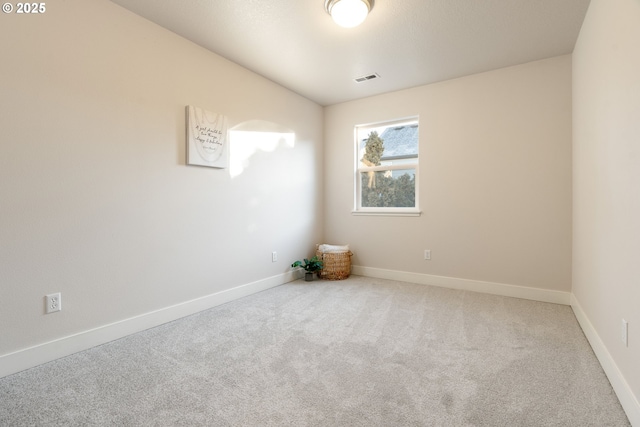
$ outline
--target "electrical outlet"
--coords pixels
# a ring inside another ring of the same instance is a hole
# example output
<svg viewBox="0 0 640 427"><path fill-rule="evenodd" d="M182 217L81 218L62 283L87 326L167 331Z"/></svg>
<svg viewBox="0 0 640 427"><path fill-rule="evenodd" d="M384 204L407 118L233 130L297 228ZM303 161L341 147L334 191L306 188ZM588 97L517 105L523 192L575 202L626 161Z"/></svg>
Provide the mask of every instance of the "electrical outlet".
<svg viewBox="0 0 640 427"><path fill-rule="evenodd" d="M56 293L52 294L46 295L45 299L46 303L46 313L48 314L56 312L61 311L61 293Z"/></svg>
<svg viewBox="0 0 640 427"><path fill-rule="evenodd" d="M424 260L431 260L431 251L429 250L424 250Z"/></svg>
<svg viewBox="0 0 640 427"><path fill-rule="evenodd" d="M277 262L278 259L277 252L273 251L275 252L272 252L272 262Z"/></svg>
<svg viewBox="0 0 640 427"><path fill-rule="evenodd" d="M622 319L621 328L621 339L622 343L626 346L628 346L628 322L624 319Z"/></svg>

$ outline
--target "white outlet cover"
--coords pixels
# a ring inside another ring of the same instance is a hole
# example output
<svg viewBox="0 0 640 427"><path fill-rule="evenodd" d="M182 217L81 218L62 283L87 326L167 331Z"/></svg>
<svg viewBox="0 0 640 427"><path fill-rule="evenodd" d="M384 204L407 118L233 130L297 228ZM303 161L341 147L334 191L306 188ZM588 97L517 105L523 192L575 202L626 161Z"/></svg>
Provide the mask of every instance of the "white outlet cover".
<svg viewBox="0 0 640 427"><path fill-rule="evenodd" d="M625 346L628 346L628 322L624 319L622 319L621 328L621 340Z"/></svg>
<svg viewBox="0 0 640 427"><path fill-rule="evenodd" d="M48 314L56 312L61 311L61 293L55 293L53 294L49 294L45 296L46 309L46 313Z"/></svg>

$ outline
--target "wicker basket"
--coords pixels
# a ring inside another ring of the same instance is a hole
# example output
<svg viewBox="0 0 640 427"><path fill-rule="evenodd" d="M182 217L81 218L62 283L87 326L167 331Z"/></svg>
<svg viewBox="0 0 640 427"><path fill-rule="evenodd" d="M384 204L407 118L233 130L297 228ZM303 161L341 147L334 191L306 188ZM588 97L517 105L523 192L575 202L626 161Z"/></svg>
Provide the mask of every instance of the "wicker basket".
<svg viewBox="0 0 640 427"><path fill-rule="evenodd" d="M323 262L323 268L318 274L321 279L332 280L342 280L349 277L351 269L351 256L354 254L350 251L346 252L324 253L317 249L316 254Z"/></svg>

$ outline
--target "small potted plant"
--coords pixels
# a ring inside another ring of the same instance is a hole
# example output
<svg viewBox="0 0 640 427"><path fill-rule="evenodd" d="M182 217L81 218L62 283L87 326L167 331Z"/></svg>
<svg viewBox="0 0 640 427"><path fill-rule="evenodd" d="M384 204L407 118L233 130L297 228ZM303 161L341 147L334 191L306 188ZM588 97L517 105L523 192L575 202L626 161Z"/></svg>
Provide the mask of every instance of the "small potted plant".
<svg viewBox="0 0 640 427"><path fill-rule="evenodd" d="M305 281L313 281L313 273L320 271L323 267L323 262L317 257L319 256L315 256L310 259L306 259L306 258L302 261L299 260L294 262L291 266L292 268L301 267L305 270Z"/></svg>

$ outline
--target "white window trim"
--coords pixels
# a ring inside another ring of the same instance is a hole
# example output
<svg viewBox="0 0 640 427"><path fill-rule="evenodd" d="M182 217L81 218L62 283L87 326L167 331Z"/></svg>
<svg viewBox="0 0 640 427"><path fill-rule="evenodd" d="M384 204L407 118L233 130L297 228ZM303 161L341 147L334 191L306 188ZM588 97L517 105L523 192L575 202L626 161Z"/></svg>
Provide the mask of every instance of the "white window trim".
<svg viewBox="0 0 640 427"><path fill-rule="evenodd" d="M370 210L371 208L363 208L360 210L356 210L352 211L352 215L357 216L387 216L410 217L418 217L423 213L419 209L409 208L373 208L374 210ZM385 210L387 209L394 209L392 210Z"/></svg>
<svg viewBox="0 0 640 427"><path fill-rule="evenodd" d="M354 208L351 215L358 216L391 216L414 217L420 216L422 212L419 207L419 180L420 148L418 144L418 162L413 163L390 165L385 166L359 167L359 147L358 128L371 128L387 126L400 125L411 123L419 123L419 116L415 116L401 119L355 126L354 131L354 157L355 161L354 174ZM402 170L405 169L415 169L415 207L361 207L362 181L359 174L364 171Z"/></svg>

